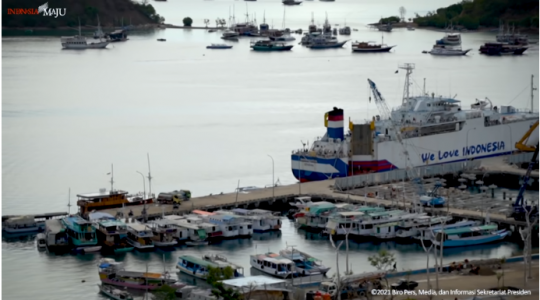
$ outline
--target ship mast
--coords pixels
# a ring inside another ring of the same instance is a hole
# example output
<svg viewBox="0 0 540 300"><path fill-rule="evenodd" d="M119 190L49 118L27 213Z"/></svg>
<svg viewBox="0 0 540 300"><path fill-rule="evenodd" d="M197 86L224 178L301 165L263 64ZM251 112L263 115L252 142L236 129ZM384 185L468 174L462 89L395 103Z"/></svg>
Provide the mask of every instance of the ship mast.
<svg viewBox="0 0 540 300"><path fill-rule="evenodd" d="M110 182L111 184L111 193L114 191L113 186L114 181L113 180L113 164L111 164L111 174L110 172L111 176Z"/></svg>
<svg viewBox="0 0 540 300"><path fill-rule="evenodd" d="M410 93L409 88L411 84L410 81L410 76L412 73L412 71L415 67L415 65L411 63L406 63L399 66L400 69L404 69L406 70L406 74L404 90L404 96L402 100L402 105L404 105L407 100L410 96Z"/></svg>
<svg viewBox="0 0 540 300"><path fill-rule="evenodd" d="M534 91L538 89L534 87L534 75L531 75L531 113L535 112L534 111Z"/></svg>

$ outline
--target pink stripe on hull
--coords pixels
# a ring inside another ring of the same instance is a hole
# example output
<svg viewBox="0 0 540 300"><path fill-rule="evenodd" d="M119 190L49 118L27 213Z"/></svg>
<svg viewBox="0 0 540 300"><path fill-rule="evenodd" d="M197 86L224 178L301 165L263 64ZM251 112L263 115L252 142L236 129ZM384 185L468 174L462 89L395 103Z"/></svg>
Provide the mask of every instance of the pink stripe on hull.
<svg viewBox="0 0 540 300"><path fill-rule="evenodd" d="M153 290L158 288L162 286L150 285L143 285L132 283L120 282L112 280L106 279L101 279L102 282L108 284L117 286L126 287L134 289ZM171 287L176 288L180 288L184 286L185 285L182 285L172 284Z"/></svg>

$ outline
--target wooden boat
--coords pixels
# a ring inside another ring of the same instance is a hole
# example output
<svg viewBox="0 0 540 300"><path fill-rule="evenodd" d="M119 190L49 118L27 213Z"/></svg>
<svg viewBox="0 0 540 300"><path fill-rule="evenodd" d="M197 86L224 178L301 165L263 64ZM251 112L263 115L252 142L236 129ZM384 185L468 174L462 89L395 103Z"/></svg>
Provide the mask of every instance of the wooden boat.
<svg viewBox="0 0 540 300"><path fill-rule="evenodd" d="M112 299L119 300L133 300L133 296L126 291L123 291L107 285L101 284L102 285L98 285L101 293L107 296Z"/></svg>
<svg viewBox="0 0 540 300"><path fill-rule="evenodd" d="M435 236L432 240L432 243L439 247L442 245L444 247L454 247L478 245L499 241L504 239L510 232L504 229L499 231L497 225L484 225L482 226L468 227L446 230L441 229L435 232Z"/></svg>
<svg viewBox="0 0 540 300"><path fill-rule="evenodd" d="M117 220L102 220L97 222L97 232L98 240L104 247L104 251L111 252L117 254L131 251L135 248L127 242L127 225L121 221Z"/></svg>
<svg viewBox="0 0 540 300"><path fill-rule="evenodd" d="M150 223L146 226L151 230L153 235L151 239L153 243L156 247L163 247L163 248L175 246L178 243L175 238L177 235L177 230L172 221L165 219L157 220Z"/></svg>
<svg viewBox="0 0 540 300"><path fill-rule="evenodd" d="M221 256L211 255L204 255L202 259L200 258L189 255L180 256L176 267L179 271L184 273L198 278L205 279L208 275L208 271L209 267L223 269L227 267L231 267L234 271L234 278L243 277L243 268L235 264L228 262L227 259Z"/></svg>
<svg viewBox="0 0 540 300"><path fill-rule="evenodd" d="M522 55L528 48L528 47L517 45L513 45L502 43L486 43L479 48L479 52L482 54L491 55Z"/></svg>
<svg viewBox="0 0 540 300"><path fill-rule="evenodd" d="M98 264L98 271L100 279L102 283L111 285L144 290L154 290L166 284L176 289L182 288L186 285L177 281L177 279L172 278L168 272L162 273L139 272L135 271L125 271L121 263L120 263L108 258L102 258Z"/></svg>
<svg viewBox="0 0 540 300"><path fill-rule="evenodd" d="M221 44L212 44L206 47L208 49L230 49L234 46L231 45Z"/></svg>
<svg viewBox="0 0 540 300"><path fill-rule="evenodd" d="M94 228L92 223L84 219L78 215L66 217L62 220L66 232L69 239L69 243L74 247L73 251L76 253L83 253L81 254L96 252L100 251L102 247L98 245L98 242L95 228Z"/></svg>
<svg viewBox="0 0 540 300"><path fill-rule="evenodd" d="M143 199L142 197L138 197L128 198L128 191L116 190L107 192L106 189L100 189L99 193L94 193L78 194L77 197L78 197L77 206L79 206L79 213L83 216L94 210L106 209L111 208L127 206L134 205L140 205L144 203L148 204L153 202L153 199Z"/></svg>
<svg viewBox="0 0 540 300"><path fill-rule="evenodd" d="M341 42L333 41L329 41L324 38L316 38L318 39L313 39L311 43L305 46L311 49L325 49L338 48L342 48L348 41L348 40Z"/></svg>
<svg viewBox="0 0 540 300"><path fill-rule="evenodd" d="M154 244L152 239L153 235L152 230L146 227L146 225L136 222L127 224L128 229L127 238L127 242L131 245L136 249L140 251L150 250L150 251L154 249Z"/></svg>
<svg viewBox="0 0 540 300"><path fill-rule="evenodd" d="M389 52L392 48L396 47L396 45L390 46L382 44L377 44L370 42L356 42L352 44L352 52L366 53L379 52Z"/></svg>
<svg viewBox="0 0 540 300"><path fill-rule="evenodd" d="M279 42L275 42L267 40L261 40L251 44L251 48L255 51L288 51L292 49L294 45L286 45L285 43Z"/></svg>

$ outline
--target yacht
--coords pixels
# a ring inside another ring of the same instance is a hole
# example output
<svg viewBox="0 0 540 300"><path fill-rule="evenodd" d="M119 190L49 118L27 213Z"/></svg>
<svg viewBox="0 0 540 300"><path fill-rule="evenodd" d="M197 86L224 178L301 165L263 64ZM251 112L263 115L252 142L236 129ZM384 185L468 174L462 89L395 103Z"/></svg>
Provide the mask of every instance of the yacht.
<svg viewBox="0 0 540 300"><path fill-rule="evenodd" d="M461 56L465 55L470 51L473 49L462 50L461 47L450 47L442 45L434 45L432 50L428 52L428 53L432 55L443 56Z"/></svg>

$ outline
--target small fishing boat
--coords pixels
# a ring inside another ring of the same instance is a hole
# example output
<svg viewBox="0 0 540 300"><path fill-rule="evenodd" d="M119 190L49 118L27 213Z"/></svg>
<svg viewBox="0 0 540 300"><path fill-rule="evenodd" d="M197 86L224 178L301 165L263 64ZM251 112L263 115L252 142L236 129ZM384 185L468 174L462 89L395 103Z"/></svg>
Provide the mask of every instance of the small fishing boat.
<svg viewBox="0 0 540 300"><path fill-rule="evenodd" d="M412 237L419 241L423 240L426 245L430 244L432 239L434 238L434 232L440 231L443 227L443 225L437 225L425 228L421 227L418 228L418 235ZM445 230L455 229L460 228L477 226L481 225L479 221L474 221L464 220L455 223L449 224L445 224L444 227Z"/></svg>
<svg viewBox="0 0 540 300"><path fill-rule="evenodd" d="M222 34L221 38L225 40L238 41L238 37L241 35L237 32L233 31L226 31Z"/></svg>
<svg viewBox="0 0 540 300"><path fill-rule="evenodd" d="M379 24L377 27L379 31L390 32L391 32L393 28L392 24L388 23L386 24Z"/></svg>
<svg viewBox="0 0 540 300"><path fill-rule="evenodd" d="M230 49L234 46L231 45L221 44L212 44L206 47L208 49Z"/></svg>
<svg viewBox="0 0 540 300"><path fill-rule="evenodd" d="M373 42L356 42L352 44L352 52L362 52L366 53L377 52L389 52L392 48L396 47L396 45L390 46L383 44L377 44Z"/></svg>
<svg viewBox="0 0 540 300"><path fill-rule="evenodd" d="M461 56L465 55L470 51L473 49L462 50L461 47L451 47L443 45L434 45L432 50L428 52L428 53L432 55L443 56Z"/></svg>
<svg viewBox="0 0 540 300"><path fill-rule="evenodd" d="M286 45L285 43L281 42L277 42L266 40L260 40L256 42L251 44L251 48L255 51L288 51L292 49L294 45Z"/></svg>
<svg viewBox="0 0 540 300"><path fill-rule="evenodd" d="M411 31L415 31L415 28L413 26L409 25L407 26L407 30Z"/></svg>
<svg viewBox="0 0 540 300"><path fill-rule="evenodd" d="M129 293L126 291L119 290L112 286L101 284L102 285L98 285L101 293L113 299L118 300L133 300L133 296Z"/></svg>
<svg viewBox="0 0 540 300"><path fill-rule="evenodd" d="M279 251L280 255L283 257L291 260L295 263L296 269L301 276L320 275L320 274L325 275L331 268L323 265L321 260L314 257L304 252L298 250L291 246L288 246L286 249Z"/></svg>
<svg viewBox="0 0 540 300"><path fill-rule="evenodd" d="M164 42L167 40L163 38L159 38L158 40L157 38L157 41Z"/></svg>
<svg viewBox="0 0 540 300"><path fill-rule="evenodd" d="M447 230L445 229L440 229L435 232L435 236L432 240L433 245L440 247L442 243L442 247L454 247L478 245L499 241L504 239L504 238L511 233L505 229L498 230L498 226L494 224L480 226L468 227Z"/></svg>
<svg viewBox="0 0 540 300"><path fill-rule="evenodd" d="M190 246L204 246L208 245L208 241L187 241L186 240L185 245Z"/></svg>
<svg viewBox="0 0 540 300"><path fill-rule="evenodd" d="M39 251L40 250L44 250L47 248L46 241L46 237L44 233L38 233L36 237L36 245Z"/></svg>
<svg viewBox="0 0 540 300"><path fill-rule="evenodd" d="M289 0L284 0L281 2L285 5L300 5L302 2L303 1Z"/></svg>
<svg viewBox="0 0 540 300"><path fill-rule="evenodd" d="M277 36L269 36L269 39L273 41L284 42L288 42L295 41L296 39L288 34L283 34L285 35Z"/></svg>

